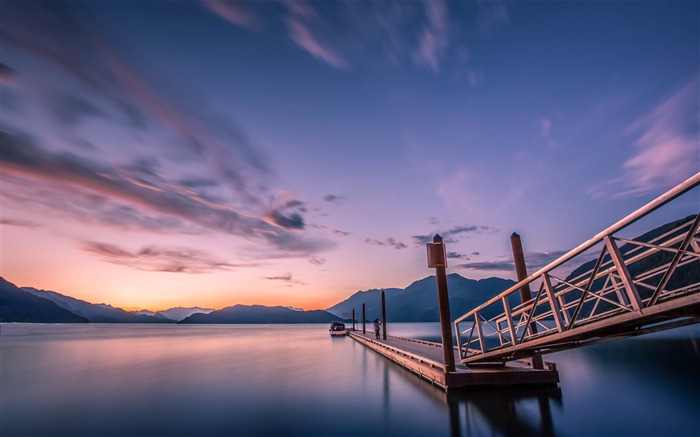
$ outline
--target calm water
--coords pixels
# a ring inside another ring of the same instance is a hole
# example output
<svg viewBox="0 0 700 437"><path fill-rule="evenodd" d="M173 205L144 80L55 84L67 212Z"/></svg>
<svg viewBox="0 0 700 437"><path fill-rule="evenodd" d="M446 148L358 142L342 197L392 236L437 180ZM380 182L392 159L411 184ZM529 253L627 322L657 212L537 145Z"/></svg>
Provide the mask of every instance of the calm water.
<svg viewBox="0 0 700 437"><path fill-rule="evenodd" d="M174 326L130 325L38 325L4 324L0 326L0 432L2 436L202 435L299 436L382 435L439 435L676 436L700 436L700 327L696 326L549 355L544 359L558 363L561 380L558 390L480 390L448 398L441 391L348 338L330 338L325 325L197 325ZM389 324L389 333L431 339L439 338L439 324Z"/></svg>

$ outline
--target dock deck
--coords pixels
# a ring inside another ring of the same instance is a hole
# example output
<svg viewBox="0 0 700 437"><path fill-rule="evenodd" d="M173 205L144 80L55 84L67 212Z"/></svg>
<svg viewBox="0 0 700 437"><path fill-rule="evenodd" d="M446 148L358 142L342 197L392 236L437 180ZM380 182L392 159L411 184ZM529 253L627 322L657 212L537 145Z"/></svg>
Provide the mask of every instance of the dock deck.
<svg viewBox="0 0 700 437"><path fill-rule="evenodd" d="M559 380L558 372L553 364L546 363L546 369L542 370L535 369L521 362L511 362L503 366L490 366L468 367L463 364L459 364L459 355L455 349L456 372L446 373L445 366L442 362L443 358L442 344L403 337L387 336L387 340L376 340L373 335L363 334L359 331L350 331L349 336L360 343L434 384L447 391L475 386L491 385L496 386L514 385L525 386L558 384Z"/></svg>

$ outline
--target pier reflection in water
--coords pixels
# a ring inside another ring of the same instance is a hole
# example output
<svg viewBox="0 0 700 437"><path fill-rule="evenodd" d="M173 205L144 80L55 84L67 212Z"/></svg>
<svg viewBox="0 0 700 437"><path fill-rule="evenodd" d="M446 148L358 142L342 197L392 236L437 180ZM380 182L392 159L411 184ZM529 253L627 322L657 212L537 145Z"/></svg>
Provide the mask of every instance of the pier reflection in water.
<svg viewBox="0 0 700 437"><path fill-rule="evenodd" d="M424 395L432 403L447 411L449 415L449 430L451 437L495 435L529 437L550 437L555 436L552 414L552 408L563 409L562 390L556 385L539 388L497 387L478 387L446 393L442 390L421 379L397 365L387 361L383 374L383 382L384 414L388 414L392 391L390 373L393 367L403 373L406 380Z"/></svg>

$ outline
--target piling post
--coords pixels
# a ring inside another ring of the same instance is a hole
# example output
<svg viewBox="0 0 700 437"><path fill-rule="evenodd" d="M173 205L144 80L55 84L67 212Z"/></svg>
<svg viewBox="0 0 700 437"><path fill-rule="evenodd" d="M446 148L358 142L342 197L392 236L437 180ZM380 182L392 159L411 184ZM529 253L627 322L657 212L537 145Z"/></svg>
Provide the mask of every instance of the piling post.
<svg viewBox="0 0 700 437"><path fill-rule="evenodd" d="M517 278L518 281L522 281L528 277L520 235L514 232L513 233L510 238ZM532 299L531 290L528 282L520 287L520 292L521 302L524 304ZM539 355L532 355L532 367L536 369L543 369L544 367L542 357ZM537 332L536 322L532 322L529 327L532 334Z"/></svg>
<svg viewBox="0 0 700 437"><path fill-rule="evenodd" d="M366 334L366 323L365 325L366 320L365 303L363 303L362 306L362 333L365 334Z"/></svg>
<svg viewBox="0 0 700 437"><path fill-rule="evenodd" d="M386 328L386 313L385 296L385 292L382 288L381 294L382 312L382 339L385 340L387 339Z"/></svg>
<svg viewBox="0 0 700 437"><path fill-rule="evenodd" d="M355 314L355 310L353 307L352 314L352 330L355 331L355 321L356 317Z"/></svg>
<svg viewBox="0 0 700 437"><path fill-rule="evenodd" d="M428 266L436 269L436 276L438 292L438 299L441 329L444 360L446 368L446 372L455 372L455 368L454 351L452 339L451 322L446 274L446 250L441 236L436 234L433 239L433 243L427 245L428 255Z"/></svg>

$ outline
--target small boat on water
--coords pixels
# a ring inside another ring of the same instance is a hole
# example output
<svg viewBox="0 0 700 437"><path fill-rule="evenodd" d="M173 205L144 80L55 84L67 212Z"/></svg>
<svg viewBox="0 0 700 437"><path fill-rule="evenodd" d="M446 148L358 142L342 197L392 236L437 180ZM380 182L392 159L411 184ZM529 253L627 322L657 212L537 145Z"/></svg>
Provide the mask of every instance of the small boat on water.
<svg viewBox="0 0 700 437"><path fill-rule="evenodd" d="M330 335L333 336L345 336L347 333L347 331L344 323L340 322L331 322L329 329Z"/></svg>

